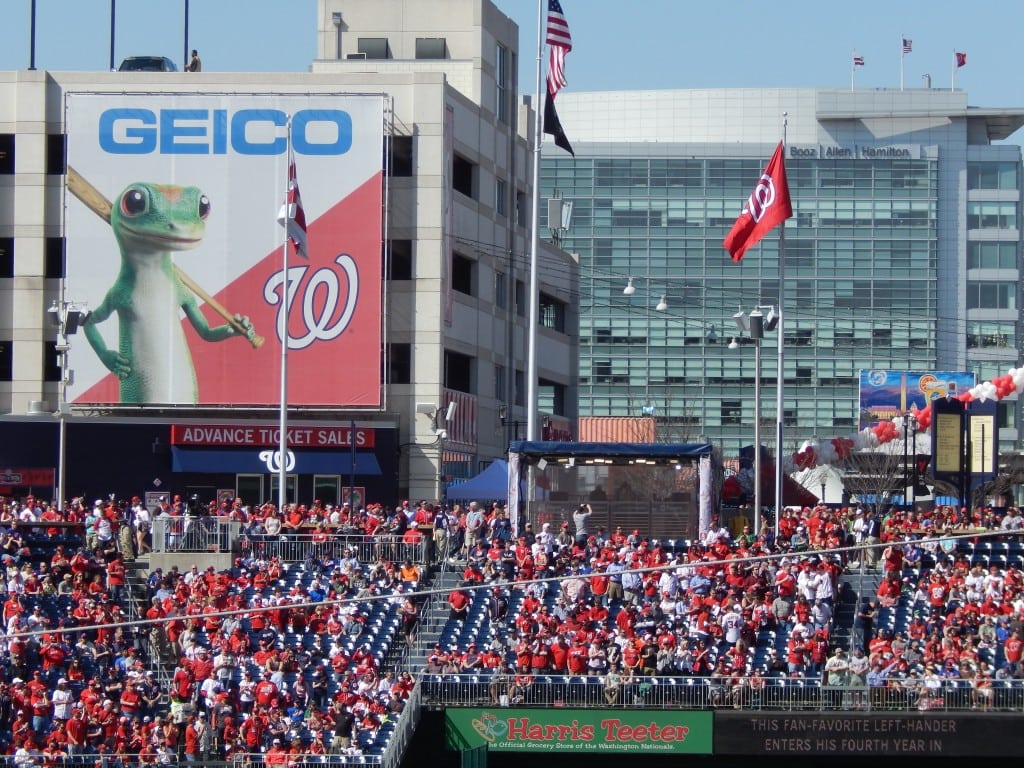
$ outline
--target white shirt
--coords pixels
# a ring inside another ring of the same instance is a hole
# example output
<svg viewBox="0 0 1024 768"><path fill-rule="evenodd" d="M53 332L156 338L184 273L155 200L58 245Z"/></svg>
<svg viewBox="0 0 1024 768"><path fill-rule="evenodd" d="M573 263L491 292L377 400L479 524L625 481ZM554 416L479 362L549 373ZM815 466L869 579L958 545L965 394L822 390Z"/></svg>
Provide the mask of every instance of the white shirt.
<svg viewBox="0 0 1024 768"><path fill-rule="evenodd" d="M74 696L70 689L66 685L62 687L58 686L52 693L51 700L53 707L53 714L55 718L62 720L70 719L72 712L72 705L74 701Z"/></svg>

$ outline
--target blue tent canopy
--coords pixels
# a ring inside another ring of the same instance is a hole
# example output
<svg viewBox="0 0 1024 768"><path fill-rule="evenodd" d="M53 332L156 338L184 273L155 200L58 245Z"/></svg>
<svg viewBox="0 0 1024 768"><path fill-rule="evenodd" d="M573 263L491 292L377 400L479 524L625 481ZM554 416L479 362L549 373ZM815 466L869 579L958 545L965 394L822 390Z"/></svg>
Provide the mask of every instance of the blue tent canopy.
<svg viewBox="0 0 1024 768"><path fill-rule="evenodd" d="M450 486L446 491L446 495L449 500L476 500L480 501L495 500L507 501L508 493L508 465L506 461L499 459L494 461L478 475L464 482Z"/></svg>

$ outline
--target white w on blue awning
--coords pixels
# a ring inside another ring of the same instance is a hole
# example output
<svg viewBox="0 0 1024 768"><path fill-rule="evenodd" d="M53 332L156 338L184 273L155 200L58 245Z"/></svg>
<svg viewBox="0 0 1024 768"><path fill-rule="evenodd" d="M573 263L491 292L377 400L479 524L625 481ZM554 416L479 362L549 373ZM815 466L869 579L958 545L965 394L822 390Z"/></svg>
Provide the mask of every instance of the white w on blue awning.
<svg viewBox="0 0 1024 768"><path fill-rule="evenodd" d="M171 446L172 470L176 472L239 473L268 474L266 462L260 459L261 448L233 449L214 449ZM374 453L356 452L354 469L352 452L345 450L333 451L291 451L295 457L295 465L289 472L296 474L334 474L347 475L352 473L364 476L380 476L382 473Z"/></svg>

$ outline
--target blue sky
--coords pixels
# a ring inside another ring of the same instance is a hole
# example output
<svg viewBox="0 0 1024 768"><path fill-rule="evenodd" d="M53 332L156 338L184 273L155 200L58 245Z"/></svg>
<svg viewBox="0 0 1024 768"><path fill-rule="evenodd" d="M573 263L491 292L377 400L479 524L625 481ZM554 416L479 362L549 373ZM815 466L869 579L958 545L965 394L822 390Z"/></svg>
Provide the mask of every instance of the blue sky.
<svg viewBox="0 0 1024 768"><path fill-rule="evenodd" d="M968 53L968 64L956 73L956 87L967 90L971 106L1024 108L1024 47L1019 44L1024 22L1024 1L990 0L972 6L962 0L862 0L856 3L787 0L771 5L743 0L647 0L642 3L605 0L561 0L575 43L566 61L568 89L579 91L614 89L753 87L850 87L853 50L865 57L866 65L856 71L857 88L900 87L901 36L913 40L913 50L903 58L904 87L921 88L923 74L930 74L933 88L950 88L954 49ZM315 54L317 0L190 0L189 47L199 48L206 70L245 71L306 71ZM56 70L106 70L110 61L110 0L37 0L36 68ZM184 53L184 0L119 0L116 4L115 64L126 55L155 54L170 56L181 66ZM5 19L0 28L0 70L27 69L30 61L30 0L3 0ZM496 5L520 25L521 89L528 94L536 90L537 0L497 0ZM1022 130L1012 140L1024 142Z"/></svg>

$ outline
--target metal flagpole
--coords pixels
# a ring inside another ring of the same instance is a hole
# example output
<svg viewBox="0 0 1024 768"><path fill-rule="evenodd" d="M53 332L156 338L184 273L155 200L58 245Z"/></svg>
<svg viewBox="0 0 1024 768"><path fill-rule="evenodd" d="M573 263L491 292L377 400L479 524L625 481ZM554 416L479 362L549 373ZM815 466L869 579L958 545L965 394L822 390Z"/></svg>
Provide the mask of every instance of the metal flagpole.
<svg viewBox="0 0 1024 768"><path fill-rule="evenodd" d="M283 516L287 501L286 481L287 477L287 453L288 449L287 430L287 408L288 370L287 366L288 344L289 289L288 280L288 260L289 238L288 218L293 214L289 207L289 185L291 150L291 116L287 115L286 150L285 220L282 256L282 310L279 323L279 336L281 340L281 365L279 423L279 470L278 509Z"/></svg>
<svg viewBox="0 0 1024 768"><path fill-rule="evenodd" d="M779 292L778 299L777 347L777 372L775 476L775 496L774 539L777 540L779 531L779 522L783 508L783 434L784 412L784 337L785 313L783 309L785 300L785 219L780 225L778 275ZM788 122L788 112L783 112L783 156L785 152ZM759 531L754 535L760 535Z"/></svg>
<svg viewBox="0 0 1024 768"><path fill-rule="evenodd" d="M529 284L530 288L528 327L527 396L527 413L526 440L532 441L537 439L537 371L536 366L537 320L539 309L538 258L539 238L539 187L543 105L542 96L542 67L544 32L543 0L538 1L536 89L533 158L533 171L530 270Z"/></svg>
<svg viewBox="0 0 1024 768"><path fill-rule="evenodd" d="M903 91L904 89L904 58L905 60L904 43L905 37L901 34L901 40L900 49L901 53L900 58L900 90Z"/></svg>

